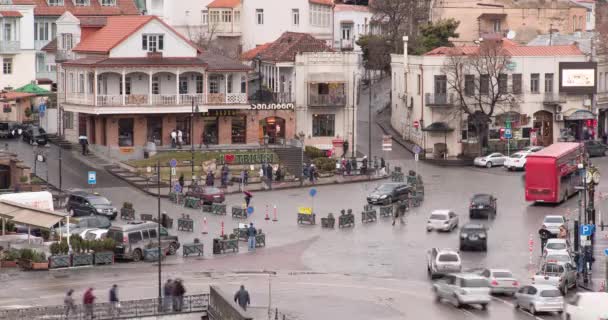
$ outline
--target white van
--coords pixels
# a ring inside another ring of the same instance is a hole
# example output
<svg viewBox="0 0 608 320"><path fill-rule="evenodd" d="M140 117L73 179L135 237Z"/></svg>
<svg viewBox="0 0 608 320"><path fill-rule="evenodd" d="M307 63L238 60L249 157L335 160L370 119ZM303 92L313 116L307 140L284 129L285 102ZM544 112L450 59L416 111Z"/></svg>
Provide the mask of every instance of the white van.
<svg viewBox="0 0 608 320"><path fill-rule="evenodd" d="M566 302L564 312L564 319L571 320L608 320L608 293L604 292L582 292L576 294L574 297Z"/></svg>
<svg viewBox="0 0 608 320"><path fill-rule="evenodd" d="M4 194L0 195L0 200L4 200L41 209L54 211L53 201L52 194L47 191L42 191L38 192L22 192L18 193Z"/></svg>

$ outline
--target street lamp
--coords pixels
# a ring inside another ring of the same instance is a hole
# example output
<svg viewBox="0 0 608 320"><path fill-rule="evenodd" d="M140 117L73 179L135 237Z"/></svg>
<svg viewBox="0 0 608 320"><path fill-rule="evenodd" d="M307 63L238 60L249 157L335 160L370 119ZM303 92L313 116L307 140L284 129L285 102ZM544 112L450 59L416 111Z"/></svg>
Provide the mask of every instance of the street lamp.
<svg viewBox="0 0 608 320"><path fill-rule="evenodd" d="M192 107L190 129L190 133L191 155L191 165L192 181L193 183L195 179L194 162L194 151L195 153L194 146L194 115L195 113L199 114L199 108L198 104L195 104L195 96L193 96L192 99Z"/></svg>

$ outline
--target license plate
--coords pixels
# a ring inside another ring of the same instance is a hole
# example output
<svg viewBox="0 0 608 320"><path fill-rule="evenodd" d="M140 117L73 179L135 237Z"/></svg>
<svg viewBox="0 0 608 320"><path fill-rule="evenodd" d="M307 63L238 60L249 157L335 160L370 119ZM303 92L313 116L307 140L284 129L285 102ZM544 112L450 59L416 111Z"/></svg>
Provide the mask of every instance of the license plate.
<svg viewBox="0 0 608 320"><path fill-rule="evenodd" d="M483 209L484 206L483 205L479 205L478 208L479 209Z"/></svg>
<svg viewBox="0 0 608 320"><path fill-rule="evenodd" d="M468 239L472 240L476 240L479 238L476 236L472 236Z"/></svg>

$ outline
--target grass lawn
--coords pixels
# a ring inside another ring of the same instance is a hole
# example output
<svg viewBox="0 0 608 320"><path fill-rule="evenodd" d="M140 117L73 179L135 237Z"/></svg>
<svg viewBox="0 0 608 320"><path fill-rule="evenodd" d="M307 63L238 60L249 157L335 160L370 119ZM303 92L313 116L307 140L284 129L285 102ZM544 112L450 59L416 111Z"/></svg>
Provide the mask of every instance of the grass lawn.
<svg viewBox="0 0 608 320"><path fill-rule="evenodd" d="M125 161L126 164L136 168L145 168L149 166L154 167L159 160L161 167L168 167L170 159L176 159L178 162L178 166L188 166L188 170L190 171L191 152L185 149L183 151L161 152L147 159ZM205 161L216 159L222 154L231 153L237 154L258 153L264 153L263 151L255 150L242 150L222 152L212 151L205 151L195 150L194 157L195 164L199 164ZM272 158L277 159L276 153ZM183 161L188 161L188 163L184 165ZM266 153L273 153L271 150Z"/></svg>

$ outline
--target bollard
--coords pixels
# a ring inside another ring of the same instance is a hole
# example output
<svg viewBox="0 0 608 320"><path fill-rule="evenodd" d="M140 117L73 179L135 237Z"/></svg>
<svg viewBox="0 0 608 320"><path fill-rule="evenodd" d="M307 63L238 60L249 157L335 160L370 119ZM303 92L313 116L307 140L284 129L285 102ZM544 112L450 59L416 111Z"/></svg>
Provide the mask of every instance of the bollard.
<svg viewBox="0 0 608 320"><path fill-rule="evenodd" d="M206 217L204 217L203 224L203 229L202 234L208 234L207 229L207 221Z"/></svg>
<svg viewBox="0 0 608 320"><path fill-rule="evenodd" d="M222 219L221 224L221 236L224 236L224 222Z"/></svg>
<svg viewBox="0 0 608 320"><path fill-rule="evenodd" d="M277 207L278 206L274 205L273 212L273 220L271 220L275 222L278 221L277 212Z"/></svg>
<svg viewBox="0 0 608 320"><path fill-rule="evenodd" d="M270 220L269 213L269 208L267 204L266 207L265 220Z"/></svg>

